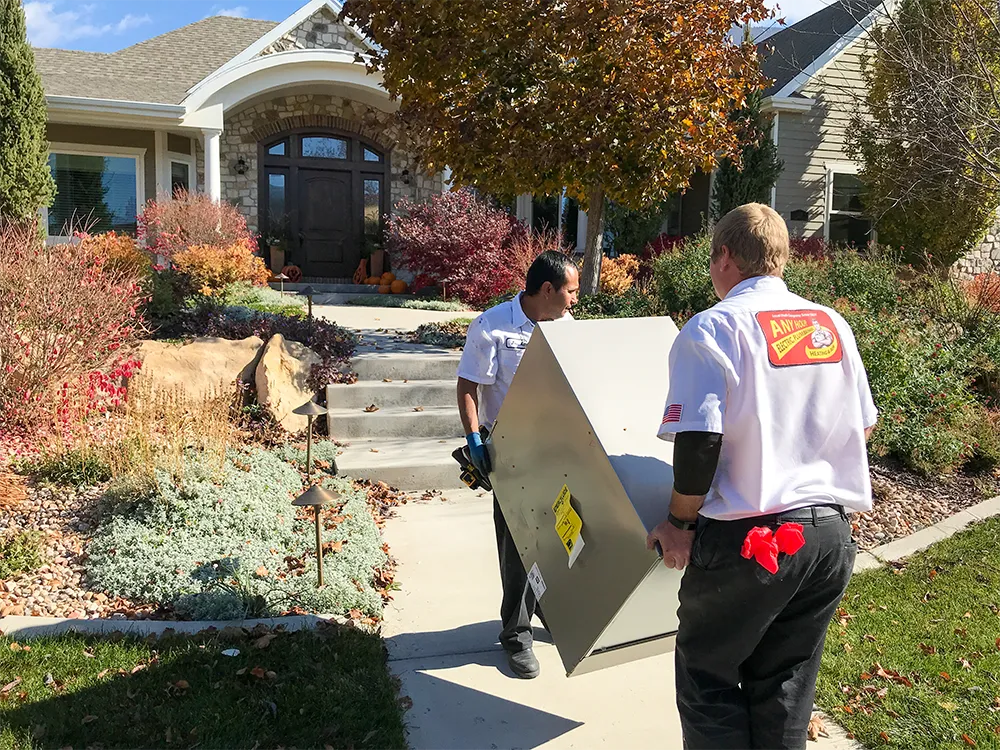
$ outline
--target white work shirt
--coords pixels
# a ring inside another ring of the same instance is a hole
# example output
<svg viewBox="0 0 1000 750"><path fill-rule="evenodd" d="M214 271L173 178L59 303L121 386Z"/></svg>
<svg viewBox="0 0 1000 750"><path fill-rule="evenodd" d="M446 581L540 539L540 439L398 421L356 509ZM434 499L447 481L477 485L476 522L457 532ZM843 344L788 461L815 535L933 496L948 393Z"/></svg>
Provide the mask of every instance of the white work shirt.
<svg viewBox="0 0 1000 750"><path fill-rule="evenodd" d="M839 504L851 511L871 511L872 504L865 429L875 425L878 415L853 333L840 314L789 292L782 279L765 275L741 282L718 305L691 318L674 342L669 357L670 386L659 437L671 440L675 433L695 431L721 433L723 437L718 470L700 514L709 518L727 520L777 513L813 505Z"/></svg>
<svg viewBox="0 0 1000 750"><path fill-rule="evenodd" d="M483 312L470 326L457 373L458 377L480 384L479 417L481 425L492 428L535 326L534 322L529 319L522 308L519 295L513 299ZM562 319L572 319L568 312Z"/></svg>

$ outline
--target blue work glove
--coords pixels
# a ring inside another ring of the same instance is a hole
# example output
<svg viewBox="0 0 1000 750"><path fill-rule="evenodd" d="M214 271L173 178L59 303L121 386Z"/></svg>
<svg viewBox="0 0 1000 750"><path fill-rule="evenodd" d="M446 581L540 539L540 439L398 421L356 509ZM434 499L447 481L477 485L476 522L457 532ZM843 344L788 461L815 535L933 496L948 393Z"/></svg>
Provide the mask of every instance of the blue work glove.
<svg viewBox="0 0 1000 750"><path fill-rule="evenodd" d="M467 442L472 462L485 479L492 472L492 468L489 455L479 432L474 432L467 435Z"/></svg>

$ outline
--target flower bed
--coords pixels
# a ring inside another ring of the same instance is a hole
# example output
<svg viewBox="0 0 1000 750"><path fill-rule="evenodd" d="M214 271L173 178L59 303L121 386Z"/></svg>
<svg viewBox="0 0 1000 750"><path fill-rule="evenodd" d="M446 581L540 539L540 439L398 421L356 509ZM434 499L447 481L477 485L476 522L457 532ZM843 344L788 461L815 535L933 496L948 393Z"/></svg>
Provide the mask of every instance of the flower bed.
<svg viewBox="0 0 1000 750"><path fill-rule="evenodd" d="M392 565L378 530L400 497L384 486L328 476L337 447L325 440L314 444L315 472L329 489L336 489L342 496L341 505L324 509L324 589L317 589L312 512L295 509L290 501L303 491L304 451L298 445L285 445L270 451L257 448L231 451L222 469L193 457L186 463L183 476L172 477L158 470L154 483L132 476L89 488L29 483L26 498L7 510L11 530L35 529L45 535L42 566L0 582L0 615L20 614L90 618L222 619L306 612L338 614L371 624L378 620L392 581Z"/></svg>

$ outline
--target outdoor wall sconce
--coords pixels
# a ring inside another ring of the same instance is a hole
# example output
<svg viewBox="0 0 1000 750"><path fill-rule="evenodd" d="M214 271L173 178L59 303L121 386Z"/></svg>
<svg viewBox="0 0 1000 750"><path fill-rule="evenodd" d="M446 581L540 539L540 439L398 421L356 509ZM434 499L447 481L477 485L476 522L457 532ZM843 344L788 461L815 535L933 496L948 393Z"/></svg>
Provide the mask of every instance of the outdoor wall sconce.
<svg viewBox="0 0 1000 750"><path fill-rule="evenodd" d="M321 522L321 510L324 505L334 504L340 499L340 495L335 491L330 491L317 484L312 486L292 502L293 507L314 507L314 512L318 582L317 587L323 587L323 556Z"/></svg>
<svg viewBox="0 0 1000 750"><path fill-rule="evenodd" d="M410 185L410 173L408 169L404 169L401 174L402 182L406 185Z"/></svg>
<svg viewBox="0 0 1000 750"><path fill-rule="evenodd" d="M235 163L233 167L234 171L239 175L245 175L248 170L248 165L244 158L240 156Z"/></svg>

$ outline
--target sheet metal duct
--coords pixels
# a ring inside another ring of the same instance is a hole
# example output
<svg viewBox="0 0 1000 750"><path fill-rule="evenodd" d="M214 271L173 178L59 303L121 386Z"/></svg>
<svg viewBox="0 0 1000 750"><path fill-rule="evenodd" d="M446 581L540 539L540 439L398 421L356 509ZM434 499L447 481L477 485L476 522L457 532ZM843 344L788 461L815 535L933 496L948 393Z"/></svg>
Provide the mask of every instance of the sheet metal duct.
<svg viewBox="0 0 1000 750"><path fill-rule="evenodd" d="M669 317L605 320L543 322L536 327L497 419L492 440L493 486L532 584L541 593L539 601L568 676L581 674L673 650L681 572L668 569L645 545L646 532L666 517L673 480L671 443L657 439L668 389L668 354L679 329Z"/></svg>

